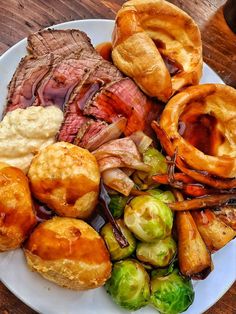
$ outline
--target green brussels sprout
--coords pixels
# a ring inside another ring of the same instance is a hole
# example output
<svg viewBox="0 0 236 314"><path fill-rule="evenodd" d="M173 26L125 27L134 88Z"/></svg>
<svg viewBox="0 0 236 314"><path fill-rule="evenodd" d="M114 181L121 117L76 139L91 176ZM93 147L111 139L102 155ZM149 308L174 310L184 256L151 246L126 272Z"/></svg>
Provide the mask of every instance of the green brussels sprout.
<svg viewBox="0 0 236 314"><path fill-rule="evenodd" d="M111 296L116 303L122 307L128 310L137 310L149 303L150 293L150 287L149 289L150 280L149 275L141 264L134 260L123 260L125 261L120 261L114 264L111 277L105 285L106 290Z"/></svg>
<svg viewBox="0 0 236 314"><path fill-rule="evenodd" d="M193 302L194 298L194 293L191 281L186 278L182 277L179 273L178 269L174 269L171 273L163 277L158 276L157 274L152 277L151 282L151 295L150 300L152 304L160 313L167 314L175 314L184 312Z"/></svg>
<svg viewBox="0 0 236 314"><path fill-rule="evenodd" d="M171 234L171 230L173 225L173 214L170 208L164 203L158 199L152 196L146 195L138 196L132 199L129 204L126 205L124 213L124 221L126 225L134 234L139 240L146 242L152 242L161 239L163 239Z"/></svg>
<svg viewBox="0 0 236 314"><path fill-rule="evenodd" d="M143 154L143 162L146 164L150 165L152 168L152 173L151 175L159 174L163 174L167 173L167 165L165 156L161 154L158 150L152 147L149 147Z"/></svg>
<svg viewBox="0 0 236 314"><path fill-rule="evenodd" d="M102 237L103 237L105 241L111 256L111 260L114 261L120 260L129 256L135 251L136 247L136 240L135 238L130 231L125 225L123 221L123 220L120 219L116 221L122 232L129 244L129 246L122 248L120 246L115 237L113 231L112 226L109 222L102 228L100 233Z"/></svg>
<svg viewBox="0 0 236 314"><path fill-rule="evenodd" d="M164 268L159 268L152 270L151 275L152 279L154 277L163 277L168 275L173 272L174 269L177 261L177 258L176 258L169 264L171 265L167 265L169 266Z"/></svg>
<svg viewBox="0 0 236 314"><path fill-rule="evenodd" d="M177 247L175 241L170 237L166 237L168 238L158 240L154 242L150 243L142 243L142 242L137 245L136 255L138 259L142 262L144 262L152 265L156 267L164 267L168 265L172 260L176 253Z"/></svg>
<svg viewBox="0 0 236 314"><path fill-rule="evenodd" d="M110 199L109 208L114 218L117 219L121 217L123 215L124 209L127 203L128 199L129 198L124 196L118 195L110 195Z"/></svg>
<svg viewBox="0 0 236 314"><path fill-rule="evenodd" d="M149 147L143 154L143 162L146 164L151 166L151 170L150 172L136 171L133 178L135 183L141 188L143 189L148 188L145 186L153 185L153 183L152 176L156 174L165 174L167 171L167 167L166 158L156 149L152 147Z"/></svg>
<svg viewBox="0 0 236 314"><path fill-rule="evenodd" d="M151 190L146 191L152 196L157 198L162 201L162 202L167 203L175 202L175 198L172 192L170 191L163 191L158 189L155 189Z"/></svg>

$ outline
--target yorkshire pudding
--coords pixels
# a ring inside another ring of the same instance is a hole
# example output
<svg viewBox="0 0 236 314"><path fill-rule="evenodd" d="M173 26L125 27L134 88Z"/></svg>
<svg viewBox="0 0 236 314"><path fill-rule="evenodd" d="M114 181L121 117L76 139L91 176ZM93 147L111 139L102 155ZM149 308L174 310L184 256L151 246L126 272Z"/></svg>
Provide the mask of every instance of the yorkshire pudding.
<svg viewBox="0 0 236 314"><path fill-rule="evenodd" d="M177 149L177 155L192 168L198 170L223 178L236 178L236 90L229 86L218 84L205 84L202 85L190 87L175 96L169 101L164 110L161 117L160 124L161 128L167 133L172 145L173 150Z"/></svg>
<svg viewBox="0 0 236 314"><path fill-rule="evenodd" d="M113 33L113 42L112 59L116 66L127 75L131 77L144 92L150 96L155 97L165 102L177 91L186 86L198 84L202 73L202 48L200 31L192 18L180 9L167 1L161 0L132 0L124 3L124 4L117 14L115 26Z"/></svg>

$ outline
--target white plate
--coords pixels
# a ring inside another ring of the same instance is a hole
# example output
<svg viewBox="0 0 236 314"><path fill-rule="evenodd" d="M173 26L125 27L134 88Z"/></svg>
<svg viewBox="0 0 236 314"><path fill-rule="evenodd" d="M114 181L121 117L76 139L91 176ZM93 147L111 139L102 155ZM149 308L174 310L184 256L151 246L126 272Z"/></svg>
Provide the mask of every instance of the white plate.
<svg viewBox="0 0 236 314"><path fill-rule="evenodd" d="M60 287L43 279L40 275L30 272L27 268L23 254L21 250L14 251L0 254L0 277L3 283L19 298L35 310L44 314L113 314L118 314L127 313L114 304L103 288L82 292L71 291ZM236 276L236 239L218 252L213 255L214 269L208 277L208 278L202 281L194 282L195 300L191 307L184 313L191 314L199 314L205 311L215 303L229 288L235 280ZM0 114L4 105L7 91L7 86L20 60L26 53L26 38L7 51L0 59ZM63 29L72 28L79 29L86 32L91 39L94 45L106 41L110 40L114 22L109 20L84 20L82 21L74 21L61 24L53 27L56 29ZM205 64L202 83L223 83L216 73ZM139 314L151 314L158 313L152 307L146 307L134 313Z"/></svg>

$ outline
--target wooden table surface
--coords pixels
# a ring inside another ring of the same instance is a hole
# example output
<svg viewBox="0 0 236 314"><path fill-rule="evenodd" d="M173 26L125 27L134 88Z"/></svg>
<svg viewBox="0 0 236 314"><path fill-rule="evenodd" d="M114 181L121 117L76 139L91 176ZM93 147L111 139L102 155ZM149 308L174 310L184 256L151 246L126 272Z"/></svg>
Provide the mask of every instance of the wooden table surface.
<svg viewBox="0 0 236 314"><path fill-rule="evenodd" d="M42 28L66 21L91 18L100 18L113 19L117 11L125 1L121 0L36 0L0 0L0 55L10 47L30 33L37 31ZM198 24L201 30L204 50L204 59L219 75L227 84L236 87L236 35L229 28L225 22L222 11L225 0L172 0L171 2L184 10L192 16ZM36 313L19 300L0 282L0 314L32 314ZM228 292L210 309L205 313L210 314L236 314L236 284L234 284Z"/></svg>

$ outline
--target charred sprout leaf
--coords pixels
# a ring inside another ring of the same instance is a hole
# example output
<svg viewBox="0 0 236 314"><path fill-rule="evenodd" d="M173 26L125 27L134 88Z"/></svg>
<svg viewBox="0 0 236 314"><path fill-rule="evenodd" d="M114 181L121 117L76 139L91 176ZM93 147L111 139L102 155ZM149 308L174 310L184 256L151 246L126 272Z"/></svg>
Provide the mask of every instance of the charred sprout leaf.
<svg viewBox="0 0 236 314"><path fill-rule="evenodd" d="M184 312L193 302L194 298L194 293L191 281L179 275L178 268L169 274L163 277L161 277L154 275L151 280L151 297L150 299L152 304L160 313L167 314L176 314Z"/></svg>
<svg viewBox="0 0 236 314"><path fill-rule="evenodd" d="M109 222L103 227L100 233L102 237L103 237L105 241L111 256L111 260L114 261L120 260L125 258L129 256L135 251L136 245L136 240L132 234L129 230L124 224L124 222L120 219L116 221L121 230L123 234L126 238L129 244L127 247L121 248L114 235L112 226Z"/></svg>
<svg viewBox="0 0 236 314"><path fill-rule="evenodd" d="M123 215L124 209L128 200L128 197L123 196L119 195L110 195L110 199L109 208L114 218L117 219L121 217Z"/></svg>
<svg viewBox="0 0 236 314"><path fill-rule="evenodd" d="M134 198L126 205L124 213L124 221L126 225L134 234L139 240L146 242L152 242L161 239L163 239L171 234L171 231L173 223L173 216L172 212L168 206L164 203L158 199L152 196L146 195L142 196L138 196Z"/></svg>
<svg viewBox="0 0 236 314"><path fill-rule="evenodd" d="M172 260L176 253L176 251L177 247L175 242L171 237L167 237L164 239L158 240L154 242L150 243L139 243L137 246L136 255L138 259L142 262L144 262L152 265L156 267L164 267L168 265Z"/></svg>
<svg viewBox="0 0 236 314"><path fill-rule="evenodd" d="M167 203L175 202L175 198L172 192L170 191L163 191L158 189L155 189L151 190L146 191L152 196L157 198L162 201L162 202Z"/></svg>
<svg viewBox="0 0 236 314"><path fill-rule="evenodd" d="M149 284L150 282L149 275L141 264L134 260L124 260L114 264L111 277L107 282L105 286L106 289L113 299L115 303L128 310L137 310L144 306L148 304L150 296L150 291Z"/></svg>

